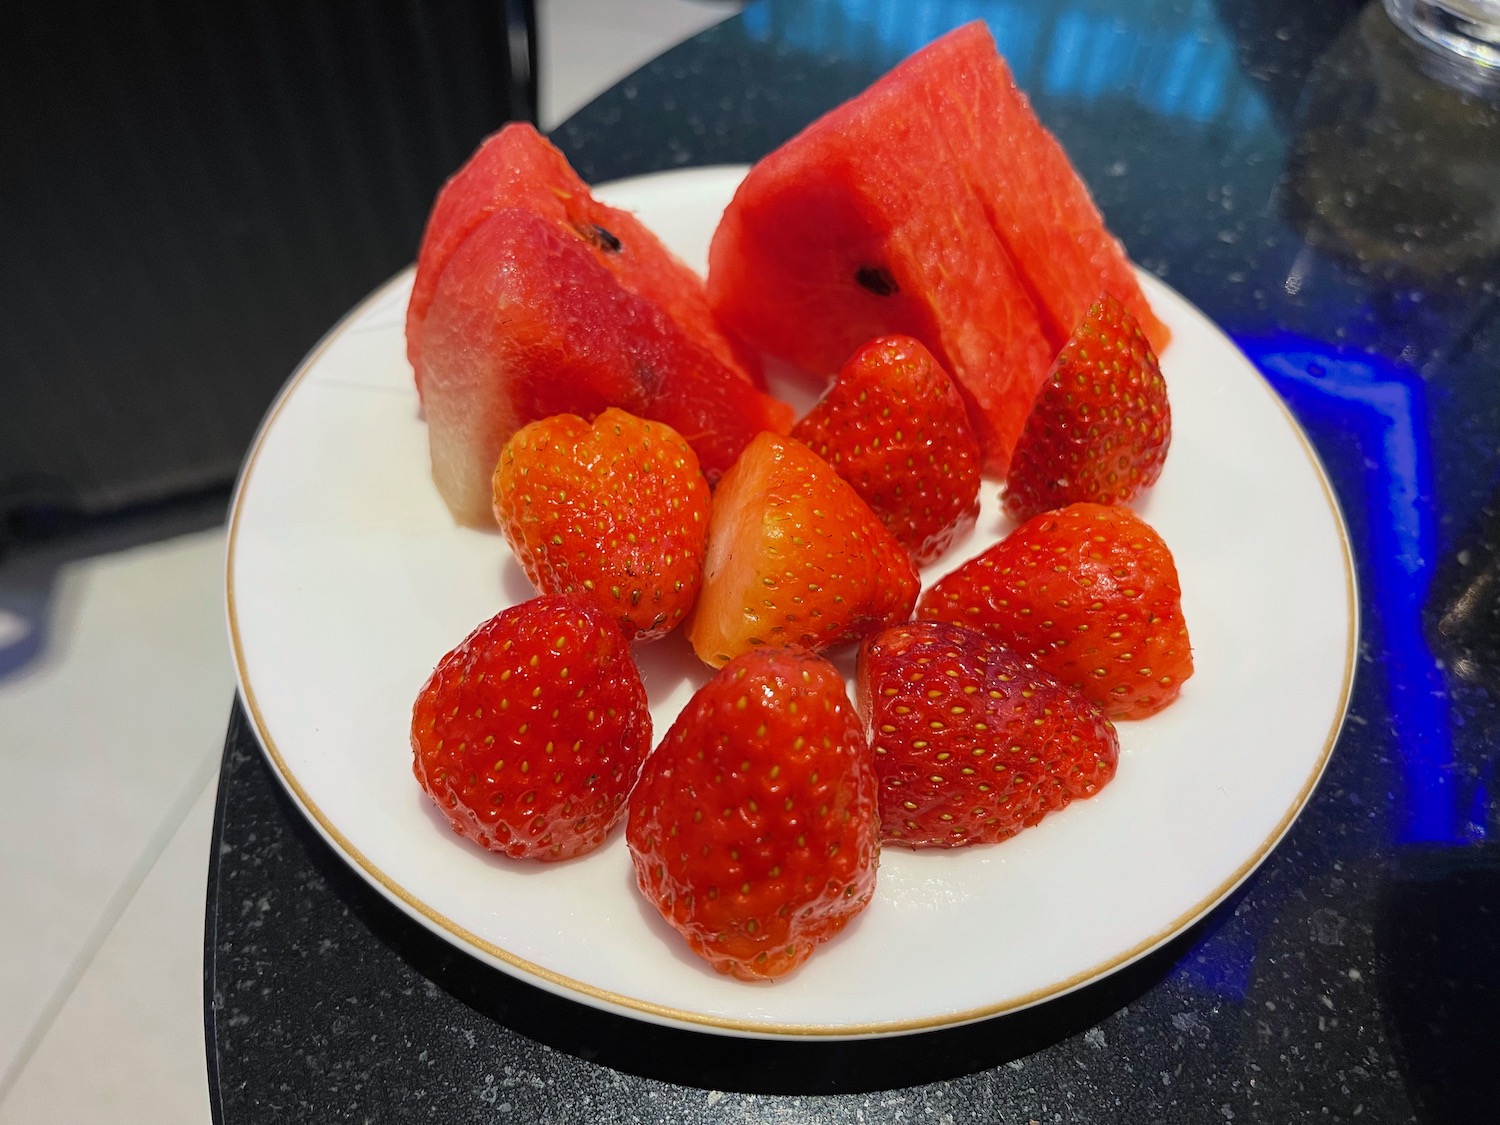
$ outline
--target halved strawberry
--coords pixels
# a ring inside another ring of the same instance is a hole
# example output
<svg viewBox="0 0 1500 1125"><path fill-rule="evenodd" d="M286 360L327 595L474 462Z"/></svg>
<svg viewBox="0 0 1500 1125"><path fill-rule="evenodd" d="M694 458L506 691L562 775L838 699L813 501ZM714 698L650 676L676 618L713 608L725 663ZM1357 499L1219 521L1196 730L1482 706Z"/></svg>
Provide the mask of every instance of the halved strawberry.
<svg viewBox="0 0 1500 1125"><path fill-rule="evenodd" d="M998 543L939 580L923 596L916 611L920 619L955 622L983 630L1083 694L1113 718L1143 718L1172 703L1193 671L1191 648L1181 606L1180 584L1171 551L1152 528L1128 508L1079 503L1031 518Z"/></svg>
<svg viewBox="0 0 1500 1125"><path fill-rule="evenodd" d="M548 861L570 858L599 846L624 813L624 803L650 748L652 729L646 694L626 641L611 616L590 602L567 596L543 596L505 610L477 628L439 662L415 702L410 734L415 775L457 832L487 849L515 857Z"/></svg>
<svg viewBox="0 0 1500 1125"><path fill-rule="evenodd" d="M1062 349L1038 393L1010 463L1003 500L1006 512L1017 521L1074 502L1126 504L1158 480L1170 445L1171 417L1166 388L1154 351L1133 315L1114 296L1102 294Z"/></svg>
<svg viewBox="0 0 1500 1125"><path fill-rule="evenodd" d="M832 388L793 429L793 436L805 443L848 481L921 566L940 556L977 519L982 454L959 390L928 350L913 337L893 335L876 338L860 348L844 363Z"/></svg>
<svg viewBox="0 0 1500 1125"><path fill-rule="evenodd" d="M574 593L591 599L615 617L629 639L651 640L666 634L686 615L698 590L708 527L710 492L691 447L671 428L610 407L591 423L575 415L563 414L529 424L514 434L503 450L493 480L495 516L530 579L543 593Z"/></svg>
<svg viewBox="0 0 1500 1125"><path fill-rule="evenodd" d="M778 977L792 971L866 906L873 894L878 856L875 773L862 725L847 696L844 678L828 661L802 650L764 649L738 656L694 695L650 758L630 802L626 834L640 889L692 948L719 971L747 979Z"/></svg>
<svg viewBox="0 0 1500 1125"><path fill-rule="evenodd" d="M795 644L816 650L860 638L873 629L908 618L920 587L910 556L859 496L829 465L797 440L763 432L756 437L720 482L713 498L702 586L685 630L695 652L705 663L719 668L737 655L757 647Z"/></svg>
<svg viewBox="0 0 1500 1125"><path fill-rule="evenodd" d="M870 728L880 789L880 813L884 840L912 847L950 847L1002 841L1076 799L1091 797L1115 776L1119 739L1111 722L1078 691L1068 688L992 638L964 626L922 620L892 627L867 638L861 648L857 677L858 705Z"/></svg>

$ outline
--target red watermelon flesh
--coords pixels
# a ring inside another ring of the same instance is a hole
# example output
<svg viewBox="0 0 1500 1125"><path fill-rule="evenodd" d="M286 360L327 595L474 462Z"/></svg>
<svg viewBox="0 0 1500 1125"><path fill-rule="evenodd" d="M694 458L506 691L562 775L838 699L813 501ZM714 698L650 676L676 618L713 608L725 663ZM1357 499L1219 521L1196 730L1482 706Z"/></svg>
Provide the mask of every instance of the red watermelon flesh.
<svg viewBox="0 0 1500 1125"><path fill-rule="evenodd" d="M407 315L407 352L421 392L425 377L422 328L440 278L453 253L490 214L507 206L527 210L552 223L558 231L575 239L629 291L659 306L695 341L735 373L759 385L759 362L752 351L725 338L708 308L701 277L668 250L634 215L596 201L561 152L527 123L511 123L489 137L438 194L424 234Z"/></svg>
<svg viewBox="0 0 1500 1125"><path fill-rule="evenodd" d="M1156 347L1164 346L1168 333L1151 312L1122 250L1109 233L1062 150L1035 118L982 24L976 22L944 36L756 164L727 208L710 248L708 299L727 328L769 353L815 373L830 374L860 344L879 333L898 332L918 337L953 374L968 399L991 472L1002 473L1052 359L1100 292L1108 289L1136 314Z"/></svg>
<svg viewBox="0 0 1500 1125"><path fill-rule="evenodd" d="M1055 356L1103 291L1126 303L1157 352L1166 346L1170 333L1152 312L1120 243L1108 232L1087 188L1073 168L1061 145L1036 117L983 24L974 23L952 32L946 58L942 52L914 55L913 86L925 96L929 111L946 125L946 138L959 165L981 172L972 181L993 230L1020 268Z"/></svg>
<svg viewBox="0 0 1500 1125"><path fill-rule="evenodd" d="M920 339L958 379L989 460L1001 449L1006 462L1055 351L1039 326L1028 292L1004 246L991 236L987 213L955 160L934 160L920 175L894 168L871 175L868 130L844 128L836 121L805 144L793 141L756 165L723 216L710 249L709 296L731 329L770 353L814 373L834 372L857 348L876 336L896 332ZM919 152L941 144L940 125L924 106L907 104L897 113L879 106L879 151Z"/></svg>
<svg viewBox="0 0 1500 1125"><path fill-rule="evenodd" d="M729 466L748 442L760 430L788 431L792 411L731 373L656 303L624 288L582 241L533 211L503 207L490 213L452 252L431 295L418 338L424 372L423 394L434 481L457 522L472 526L492 526L492 475L505 441L523 424L565 411L592 417L611 405L672 426L691 444L711 482Z"/></svg>

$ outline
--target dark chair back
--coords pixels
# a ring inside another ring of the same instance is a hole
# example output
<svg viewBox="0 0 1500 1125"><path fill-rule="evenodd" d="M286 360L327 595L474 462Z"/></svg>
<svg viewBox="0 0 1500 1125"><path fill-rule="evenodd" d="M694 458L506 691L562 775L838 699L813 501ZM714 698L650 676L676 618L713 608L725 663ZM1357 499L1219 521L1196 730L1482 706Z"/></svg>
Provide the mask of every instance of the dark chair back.
<svg viewBox="0 0 1500 1125"><path fill-rule="evenodd" d="M61 515L87 517L229 486L265 409L301 357L350 305L413 259L434 193L483 137L509 119L534 119L536 98L533 0L74 0L11 5L0 41L0 543Z"/></svg>

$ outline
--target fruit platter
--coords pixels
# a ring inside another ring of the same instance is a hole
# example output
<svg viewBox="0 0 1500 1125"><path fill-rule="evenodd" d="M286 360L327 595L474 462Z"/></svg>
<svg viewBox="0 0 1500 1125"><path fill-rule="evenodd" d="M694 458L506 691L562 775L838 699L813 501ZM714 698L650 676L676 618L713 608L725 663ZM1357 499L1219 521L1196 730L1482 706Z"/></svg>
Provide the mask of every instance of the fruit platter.
<svg viewBox="0 0 1500 1125"><path fill-rule="evenodd" d="M317 345L272 408L244 468L230 519L226 608L242 698L274 771L313 824L373 887L458 948L541 987L631 1017L723 1034L839 1038L918 1032L1018 1010L1089 983L1156 949L1216 906L1265 860L1311 795L1342 723L1353 673L1357 607L1346 530L1315 453L1276 395L1227 337L1169 287L1130 266L976 24L944 38L753 168L702 168L585 187L544 139L519 126L492 137L440 195L416 266L368 297ZM874 186L853 165L862 132L929 131L949 159ZM968 181L942 182L969 149L993 150L978 117L1003 123L1027 159L972 158ZM934 76L955 74L960 88L935 102Z"/></svg>

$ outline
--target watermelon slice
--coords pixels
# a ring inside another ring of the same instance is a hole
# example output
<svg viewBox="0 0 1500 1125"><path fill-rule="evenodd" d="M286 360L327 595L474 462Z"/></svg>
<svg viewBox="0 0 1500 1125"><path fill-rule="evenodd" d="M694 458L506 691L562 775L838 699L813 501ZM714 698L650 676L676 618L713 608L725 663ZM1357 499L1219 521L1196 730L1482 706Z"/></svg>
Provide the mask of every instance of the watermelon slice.
<svg viewBox="0 0 1500 1125"><path fill-rule="evenodd" d="M881 333L902 333L918 337L956 377L984 444L986 471L1003 474L1049 363L1101 292L1110 292L1136 316L1157 351L1166 345L1169 333L1152 312L1119 243L1109 234L1085 186L1015 84L985 25L975 22L953 31L912 56L859 96L828 113L753 167L720 221L710 249L708 300L726 328L768 353L814 373L831 374L858 345Z"/></svg>
<svg viewBox="0 0 1500 1125"><path fill-rule="evenodd" d="M592 418L610 406L671 425L689 442L710 482L728 468L753 436L765 429L785 434L792 424L791 408L763 393L711 319L701 280L632 215L597 203L560 154L528 126L514 124L490 139L441 193L427 227L407 315L407 346L427 420L433 479L457 522L472 526L492 526L492 476L504 442L524 424L561 412Z"/></svg>
<svg viewBox="0 0 1500 1125"><path fill-rule="evenodd" d="M562 412L592 418L611 405L670 425L691 444L709 481L715 481L761 430L788 432L793 412L730 371L657 304L624 288L581 239L532 211L504 207L489 214L451 254L431 298L421 329L423 396L434 481L457 522L469 526L492 526L492 477L504 443L521 425Z"/></svg>
<svg viewBox="0 0 1500 1125"><path fill-rule="evenodd" d="M423 379L422 330L440 276L456 248L493 212L510 206L530 211L552 222L558 230L580 239L625 289L661 307L691 338L732 371L762 386L757 353L723 336L708 308L701 278L631 214L596 201L561 152L527 123L510 123L485 140L440 192L429 217L421 245L406 324L407 353L421 391Z"/></svg>

